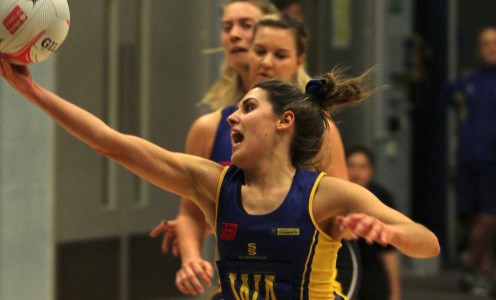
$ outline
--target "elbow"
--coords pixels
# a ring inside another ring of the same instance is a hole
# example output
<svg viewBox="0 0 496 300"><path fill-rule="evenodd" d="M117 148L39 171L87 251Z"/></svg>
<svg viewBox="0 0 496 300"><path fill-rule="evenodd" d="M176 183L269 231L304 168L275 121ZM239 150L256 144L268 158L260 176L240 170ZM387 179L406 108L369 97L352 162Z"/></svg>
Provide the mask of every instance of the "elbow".
<svg viewBox="0 0 496 300"><path fill-rule="evenodd" d="M441 251L441 248L438 240L435 236L435 242L434 246L432 250L431 257L436 257L440 255Z"/></svg>
<svg viewBox="0 0 496 300"><path fill-rule="evenodd" d="M110 158L114 157L112 151L109 151L111 150L104 147L97 146L92 148L99 154Z"/></svg>
<svg viewBox="0 0 496 300"><path fill-rule="evenodd" d="M122 146L123 148L122 137L124 135L117 132L110 128L109 128L93 133L87 140L87 144L95 151L99 154L115 160L122 154Z"/></svg>
<svg viewBox="0 0 496 300"><path fill-rule="evenodd" d="M436 257L440 255L441 249L438 238L437 237L432 231L431 234L431 247L429 247L430 250L428 254L428 257Z"/></svg>
<svg viewBox="0 0 496 300"><path fill-rule="evenodd" d="M436 236L433 236L432 240L429 247L426 250L419 258L431 258L439 256L441 252L441 248L438 240Z"/></svg>
<svg viewBox="0 0 496 300"><path fill-rule="evenodd" d="M114 160L118 160L121 155L122 157L122 144L120 144L118 139L114 135L110 134L102 134L102 135L94 137L93 142L88 144L93 148L94 152L95 151L99 154L107 157Z"/></svg>
<svg viewBox="0 0 496 300"><path fill-rule="evenodd" d="M106 157L113 160L118 160L118 152L113 150L113 149L105 147L93 147L93 148L97 153Z"/></svg>

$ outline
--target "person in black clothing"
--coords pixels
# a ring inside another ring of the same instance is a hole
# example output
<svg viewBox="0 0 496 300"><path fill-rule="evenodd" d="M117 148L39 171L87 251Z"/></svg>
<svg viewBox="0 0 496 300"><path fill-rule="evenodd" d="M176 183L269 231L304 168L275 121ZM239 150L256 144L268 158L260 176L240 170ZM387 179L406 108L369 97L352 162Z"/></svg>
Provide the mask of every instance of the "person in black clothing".
<svg viewBox="0 0 496 300"><path fill-rule="evenodd" d="M358 245L360 250L362 266L362 277L367 279L362 281L358 295L358 299L375 300L397 300L401 299L400 290L399 258L397 253L394 248L390 246L384 247L378 244L369 244L364 240L359 240ZM385 204L390 207L394 207L392 196L385 188L373 181L374 169L374 156L366 147L353 147L348 150L346 156L349 178L349 180L366 188L370 191Z"/></svg>

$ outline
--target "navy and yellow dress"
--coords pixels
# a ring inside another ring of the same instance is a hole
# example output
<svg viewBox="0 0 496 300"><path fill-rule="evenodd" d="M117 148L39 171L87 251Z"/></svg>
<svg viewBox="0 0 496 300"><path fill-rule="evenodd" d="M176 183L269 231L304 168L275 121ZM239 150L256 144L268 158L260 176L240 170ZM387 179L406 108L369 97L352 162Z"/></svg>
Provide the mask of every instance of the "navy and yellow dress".
<svg viewBox="0 0 496 300"><path fill-rule="evenodd" d="M224 299L228 300L248 299L252 300L265 299L345 299L336 293L333 287L333 278L335 278L337 252L341 246L340 242L333 239L317 227L312 214L313 199L317 187L325 173L298 170L295 175L289 193L279 207L272 212L262 215L250 215L243 209L241 201L241 188L245 181L243 171L235 166L226 167L219 182L216 224L216 234L219 256L217 263Z"/></svg>
<svg viewBox="0 0 496 300"><path fill-rule="evenodd" d="M210 156L210 160L214 161L224 166L232 165L231 164L232 148L230 132L231 128L230 124L226 121L228 116L236 111L237 107L235 105L226 107L217 111L220 115L220 120L218 124L216 134L213 145L212 152Z"/></svg>

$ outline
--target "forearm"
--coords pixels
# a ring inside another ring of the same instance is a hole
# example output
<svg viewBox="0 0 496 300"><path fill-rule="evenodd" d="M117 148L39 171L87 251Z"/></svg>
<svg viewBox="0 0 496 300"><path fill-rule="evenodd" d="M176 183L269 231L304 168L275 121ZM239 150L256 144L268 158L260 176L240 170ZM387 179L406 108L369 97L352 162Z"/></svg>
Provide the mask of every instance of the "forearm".
<svg viewBox="0 0 496 300"><path fill-rule="evenodd" d="M429 230L422 225L414 222L402 224L390 225L391 231L391 235L388 242L406 255L417 258L424 258L433 257L439 255L440 247L437 237Z"/></svg>
<svg viewBox="0 0 496 300"><path fill-rule="evenodd" d="M193 260L201 258L201 252L202 250L206 224L204 215L198 207L191 200L185 199L181 199L181 205L178 217L177 218L177 227L178 243L182 261L184 263Z"/></svg>

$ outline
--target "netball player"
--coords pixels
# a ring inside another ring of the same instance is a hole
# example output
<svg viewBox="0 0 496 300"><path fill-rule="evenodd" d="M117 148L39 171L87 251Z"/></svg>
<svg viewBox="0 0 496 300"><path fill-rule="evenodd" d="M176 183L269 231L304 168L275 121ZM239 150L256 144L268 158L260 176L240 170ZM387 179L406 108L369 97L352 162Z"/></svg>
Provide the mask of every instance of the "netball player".
<svg viewBox="0 0 496 300"><path fill-rule="evenodd" d="M282 19L272 17L264 18L259 22L248 54L249 72L248 78L252 84L268 78L279 78L296 82L302 91L310 78L303 70L302 66L305 60L307 36L302 24L283 15ZM195 295L204 292L201 282L210 286L213 270L208 262L201 257L201 248L205 230L199 230L201 225L198 221L203 219L203 215L193 202L183 199L177 220L178 224L177 228L183 265L176 275L176 284L181 291L187 294ZM208 157L222 164L230 164L231 151L229 125L225 120L229 114L235 110L236 106L228 106L219 112L213 113L201 118L195 123L190 131L186 148L201 149L201 157ZM323 149L326 153L324 162L326 171L330 176L347 179L346 168L342 143L339 133L334 124L330 124L326 145ZM339 261L340 270L338 279L344 279L345 294L352 295L357 285L357 276L352 276L356 274L357 265L352 262L348 252L352 250L351 244L347 244L343 251L345 252ZM151 232L156 235L162 230L166 228L167 223L160 225ZM166 249L171 233L164 237L163 249ZM230 14L232 4L225 8L224 18Z"/></svg>
<svg viewBox="0 0 496 300"><path fill-rule="evenodd" d="M291 84L277 80L268 80L255 85L238 104L238 109L227 118L231 126L232 158L233 166L225 167L210 160L186 154L170 152L141 138L121 133L109 127L97 117L44 89L33 81L28 66L12 65L3 57L0 61L0 75L23 96L39 107L65 129L99 153L114 160L132 172L163 189L194 201L202 210L208 223L215 229L219 254L218 267L225 299L235 299L239 296L270 299L342 299L334 293L332 279L343 230L347 229L371 243L391 244L405 254L414 257L431 257L439 254L440 248L437 238L432 232L398 212L384 205L372 194L358 185L305 169L319 161L318 155L325 137L329 113L333 105L360 100L369 94L360 87L361 78L341 79L329 73L323 79L310 82L306 94Z"/></svg>

